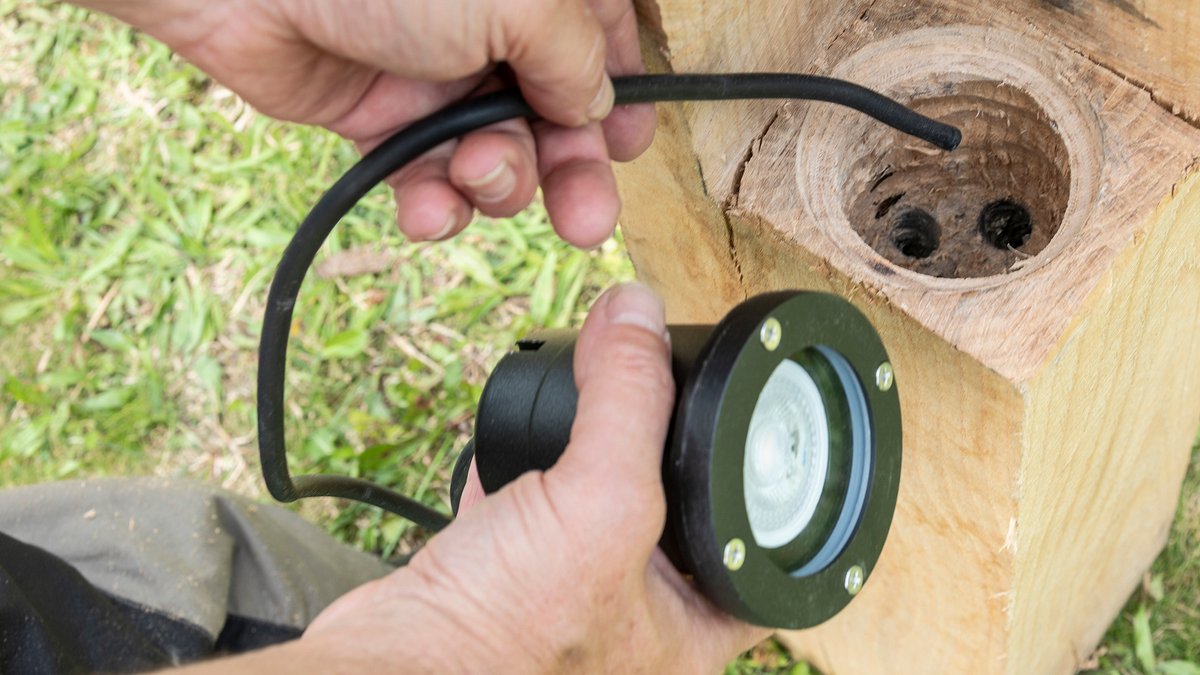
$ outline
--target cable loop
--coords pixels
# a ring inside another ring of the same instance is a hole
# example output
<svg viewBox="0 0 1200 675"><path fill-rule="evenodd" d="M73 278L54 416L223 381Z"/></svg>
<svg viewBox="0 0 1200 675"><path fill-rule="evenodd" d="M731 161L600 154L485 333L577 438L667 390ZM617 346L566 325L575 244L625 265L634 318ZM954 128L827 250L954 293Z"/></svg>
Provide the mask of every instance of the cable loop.
<svg viewBox="0 0 1200 675"><path fill-rule="evenodd" d="M302 282L319 249L338 222L375 185L437 145L487 125L517 117L534 118L534 111L515 89L469 99L424 118L399 131L353 166L324 194L298 228L281 259L269 291L260 341L257 402L260 457L265 481L272 496L283 503L314 496L331 496L363 502L389 511L436 532L450 522L449 517L413 499L363 479L329 475L307 475L293 478L288 471L284 426L284 401L286 355L293 312ZM961 140L960 130L922 115L889 98L859 85L826 77L780 73L743 73L739 74L649 75L613 78L616 105L673 101L704 101L747 99L789 99L821 101L847 106L945 150L953 150Z"/></svg>

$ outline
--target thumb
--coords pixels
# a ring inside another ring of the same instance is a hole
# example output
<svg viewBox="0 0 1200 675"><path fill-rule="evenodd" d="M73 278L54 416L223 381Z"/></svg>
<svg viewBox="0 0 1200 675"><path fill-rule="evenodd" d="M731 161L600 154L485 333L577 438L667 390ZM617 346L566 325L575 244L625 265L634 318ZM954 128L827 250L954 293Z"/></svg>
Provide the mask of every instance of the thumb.
<svg viewBox="0 0 1200 675"><path fill-rule="evenodd" d="M501 1L494 3L496 24L501 27L502 38L490 46L492 60L506 62L516 75L518 84L527 101L546 120L575 128L605 118L612 109L615 95L612 83L605 70L607 45L603 28L583 0L528 0L521 2Z"/></svg>
<svg viewBox="0 0 1200 675"><path fill-rule="evenodd" d="M569 507L581 509L578 517L597 527L614 526L624 529L644 524L648 553L660 535L665 512L661 472L662 453L672 411L675 388L670 369L670 356L662 302L647 286L635 283L613 287L595 303L581 332L576 349L574 366L579 398L568 448L547 475L552 484L567 485Z"/></svg>

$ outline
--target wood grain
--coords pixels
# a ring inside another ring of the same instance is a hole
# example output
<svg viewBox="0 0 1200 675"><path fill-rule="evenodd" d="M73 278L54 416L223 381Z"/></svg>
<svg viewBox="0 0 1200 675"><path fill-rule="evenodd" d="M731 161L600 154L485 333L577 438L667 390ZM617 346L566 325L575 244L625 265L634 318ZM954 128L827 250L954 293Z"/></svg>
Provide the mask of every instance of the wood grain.
<svg viewBox="0 0 1200 675"><path fill-rule="evenodd" d="M788 70L846 76L942 115L993 115L967 139L978 151L924 160L905 140L854 114L821 104L759 102L659 106L660 134L648 156L618 170L625 207L621 223L639 274L663 292L674 321L714 320L747 294L782 288L824 288L848 298L872 318L893 358L904 412L905 458L897 515L882 559L863 592L844 613L818 628L783 636L788 644L828 673L1065 673L1082 663L1164 542L1200 411L1200 388L1192 383L1200 331L1200 133L1194 123L1196 50L1187 51L1197 10L1185 2L1004 1L988 7L964 0L870 0L828 3L639 1L645 53L653 69L684 71ZM854 229L889 194L867 195L887 167L915 171L906 186L940 215L1015 191L1048 224L1036 255L1008 255L1003 274L956 278L958 264L926 269L870 247ZM969 171L942 162L976 161ZM1031 163L1050 168L1021 173Z"/></svg>
<svg viewBox="0 0 1200 675"><path fill-rule="evenodd" d="M1200 338L1200 165L1167 193L1089 299L1081 319L1028 387L1021 478L1009 650L1029 672L1069 672L1083 663L1167 539L1200 412Z"/></svg>
<svg viewBox="0 0 1200 675"><path fill-rule="evenodd" d="M1006 0L1000 3L1048 39L1059 41L1151 93L1155 101L1165 109L1196 124L1200 124L1200 4L1192 0Z"/></svg>

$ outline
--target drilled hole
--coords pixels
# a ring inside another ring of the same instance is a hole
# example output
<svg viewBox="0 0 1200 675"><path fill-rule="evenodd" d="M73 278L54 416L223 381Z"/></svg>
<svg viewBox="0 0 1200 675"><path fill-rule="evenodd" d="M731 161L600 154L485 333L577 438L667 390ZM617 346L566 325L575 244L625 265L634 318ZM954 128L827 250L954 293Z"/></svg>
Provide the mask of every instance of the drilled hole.
<svg viewBox="0 0 1200 675"><path fill-rule="evenodd" d="M1011 199L1003 199L988 203L979 213L979 227L984 240L999 249L1017 249L1025 245L1032 234L1033 228L1031 217L1027 208Z"/></svg>
<svg viewBox="0 0 1200 675"><path fill-rule="evenodd" d="M884 127L872 125L856 148L844 185L846 217L867 244L894 265L923 274L946 278L985 277L1004 274L1043 251L1055 236L1069 203L1071 182L1068 156L1062 136L1038 103L1022 90L994 81L974 80L931 89L909 102L919 111L962 128L963 144L953 152L938 152ZM902 214L922 210L937 226L933 238L899 222ZM985 226L982 213L991 208Z"/></svg>
<svg viewBox="0 0 1200 675"><path fill-rule="evenodd" d="M890 210L894 206L904 197L904 193L899 193L881 201L876 211L875 216L876 219L880 219L887 215Z"/></svg>
<svg viewBox="0 0 1200 675"><path fill-rule="evenodd" d="M901 212L895 219L891 233L891 239L893 244L899 252L910 258L919 259L927 258L936 251L940 243L940 229L934 217L923 209L914 208Z"/></svg>

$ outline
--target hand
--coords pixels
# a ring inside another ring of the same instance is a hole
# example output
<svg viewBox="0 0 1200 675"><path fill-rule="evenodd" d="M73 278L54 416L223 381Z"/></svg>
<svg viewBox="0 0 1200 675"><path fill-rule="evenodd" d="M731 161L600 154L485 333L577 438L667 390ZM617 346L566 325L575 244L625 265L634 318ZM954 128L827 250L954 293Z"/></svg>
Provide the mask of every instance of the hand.
<svg viewBox="0 0 1200 675"><path fill-rule="evenodd" d="M161 39L267 115L287 120L326 126L368 151L396 130L455 101L514 81L546 122L511 121L495 125L441 146L388 180L396 195L399 227L413 240L450 238L469 223L474 207L491 216L511 216L529 204L540 182L548 212L560 236L578 246L594 246L610 236L620 207L609 161L633 159L650 145L655 116L651 106L632 106L611 112L613 90L608 74L642 73L633 0L220 0L82 0L85 4L117 16Z"/></svg>
<svg viewBox="0 0 1200 675"><path fill-rule="evenodd" d="M674 394L661 302L645 287L630 284L609 291L596 302L580 335L574 366L579 390L578 410L567 449L553 469L529 473L472 506L465 501L461 515L414 557L407 567L345 595L318 617L295 647L311 654L348 654L347 667L365 670L399 667L444 672L715 672L740 651L766 636L768 631L743 624L717 611L675 570L656 546L664 525L665 505L659 467Z"/></svg>

